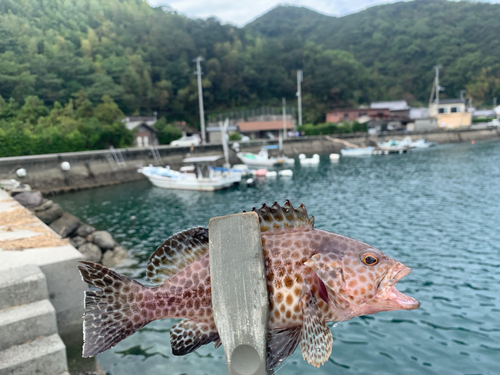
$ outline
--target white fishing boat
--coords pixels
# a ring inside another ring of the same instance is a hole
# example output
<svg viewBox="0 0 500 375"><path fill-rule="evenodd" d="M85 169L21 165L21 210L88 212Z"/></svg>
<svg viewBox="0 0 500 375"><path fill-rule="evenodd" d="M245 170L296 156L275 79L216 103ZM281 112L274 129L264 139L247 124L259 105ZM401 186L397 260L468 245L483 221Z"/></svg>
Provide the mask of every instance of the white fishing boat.
<svg viewBox="0 0 500 375"><path fill-rule="evenodd" d="M279 145L267 145L262 147L258 154L241 152L237 153L237 155L243 163L251 167L273 167L287 165L292 165L295 163L295 159L286 157L285 155L281 154L280 150ZM277 153L277 155L273 155L273 151Z"/></svg>
<svg viewBox="0 0 500 375"><path fill-rule="evenodd" d="M361 147L359 148L345 148L340 150L342 156L369 156L373 155L374 147Z"/></svg>
<svg viewBox="0 0 500 375"><path fill-rule="evenodd" d="M240 181L243 173L229 170L230 171L217 170L214 165L220 159L224 157L221 154L216 156L194 157L184 159L183 162L190 165L182 167L178 172L167 167L161 167L149 166L138 169L138 172L144 174L153 185L161 188L186 190L207 191L214 191L227 188Z"/></svg>
<svg viewBox="0 0 500 375"><path fill-rule="evenodd" d="M423 139L420 139L411 143L411 147L418 148L425 148L434 147L438 145L438 143L436 142L429 142L426 140L422 138Z"/></svg>
<svg viewBox="0 0 500 375"><path fill-rule="evenodd" d="M386 148L389 147L397 147L420 148L427 148L432 147L437 145L437 143L435 142L429 142L422 138L423 139L419 139L416 141L412 141L412 137L408 136L403 138L403 139L399 141L395 140L391 140L388 142L382 143Z"/></svg>

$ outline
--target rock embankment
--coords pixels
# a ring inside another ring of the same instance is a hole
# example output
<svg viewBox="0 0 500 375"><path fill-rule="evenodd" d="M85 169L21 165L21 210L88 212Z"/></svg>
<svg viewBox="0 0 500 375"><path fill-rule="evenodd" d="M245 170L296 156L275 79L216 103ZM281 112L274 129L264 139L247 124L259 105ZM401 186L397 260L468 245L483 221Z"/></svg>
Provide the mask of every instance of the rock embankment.
<svg viewBox="0 0 500 375"><path fill-rule="evenodd" d="M78 218L64 211L60 205L50 200L44 198L40 192L27 190L30 188L21 186L11 191L12 197L21 204L32 211L37 217L63 238L69 239L70 244L76 248L84 255L85 259L93 262L100 263L107 267L111 267L115 266L128 257L127 253L113 238L109 232L97 230L92 226L83 222Z"/></svg>

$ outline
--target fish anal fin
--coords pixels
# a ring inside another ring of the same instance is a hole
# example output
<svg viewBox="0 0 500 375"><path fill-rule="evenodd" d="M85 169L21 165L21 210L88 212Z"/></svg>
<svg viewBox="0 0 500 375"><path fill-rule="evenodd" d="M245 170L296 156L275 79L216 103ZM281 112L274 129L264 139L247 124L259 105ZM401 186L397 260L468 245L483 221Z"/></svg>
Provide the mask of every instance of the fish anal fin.
<svg viewBox="0 0 500 375"><path fill-rule="evenodd" d="M201 227L196 227L176 234L168 238L163 244L159 246L149 259L147 266L147 280L157 285L160 285L177 273L208 252L208 229Z"/></svg>
<svg viewBox="0 0 500 375"><path fill-rule="evenodd" d="M173 355L180 356L193 352L201 346L209 343L215 340L215 344L220 341L218 333L215 324L202 323L189 320L183 320L174 325L170 330L170 339Z"/></svg>
<svg viewBox="0 0 500 375"><path fill-rule="evenodd" d="M276 202L271 206L268 206L264 203L261 208L257 209L255 207L251 210L258 214L260 223L261 231L262 232L285 229L288 228L313 228L314 222L314 216L308 217L307 210L303 204L296 208L295 209L287 198L285 205L281 206Z"/></svg>
<svg viewBox="0 0 500 375"><path fill-rule="evenodd" d="M303 323L301 331L301 349L303 357L309 363L317 367L325 363L328 359L332 350L333 338L330 330L318 306L314 297L308 294L303 297L301 302L303 314Z"/></svg>
<svg viewBox="0 0 500 375"><path fill-rule="evenodd" d="M300 326L292 329L276 329L268 331L267 346L267 352L266 369L270 370L280 365L283 361L287 357L293 354L300 340L301 328Z"/></svg>

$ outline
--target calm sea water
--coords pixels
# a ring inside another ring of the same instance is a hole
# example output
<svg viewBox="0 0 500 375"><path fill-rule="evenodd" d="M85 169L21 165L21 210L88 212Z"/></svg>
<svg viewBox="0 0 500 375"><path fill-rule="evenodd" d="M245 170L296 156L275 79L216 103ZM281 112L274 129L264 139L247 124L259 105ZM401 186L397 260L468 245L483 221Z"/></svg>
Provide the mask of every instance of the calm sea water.
<svg viewBox="0 0 500 375"><path fill-rule="evenodd" d="M179 192L155 188L145 181L63 195L55 198L65 209L100 229L107 229L129 250L131 261L119 270L139 280L144 278L145 265L150 254L170 235L193 226L207 226L210 217L234 213L265 203L284 202L287 197L296 205L303 202L316 219L316 227L356 238L371 244L413 268L413 272L398 283L398 289L418 299L422 308L412 311L385 312L365 317L358 317L333 327L334 344L330 360L318 370L303 361L299 350L277 370L277 374L406 374L500 374L500 142L480 142L475 144L444 145L433 149L415 151L406 155L392 155L367 158L345 158L331 164L325 154L317 167L296 167L293 178L262 181L253 188L246 187L215 193ZM169 347L169 329L176 321L166 320L152 323L97 358L108 374L189 375L224 374L226 370L223 350L210 344L187 356L174 358Z"/></svg>

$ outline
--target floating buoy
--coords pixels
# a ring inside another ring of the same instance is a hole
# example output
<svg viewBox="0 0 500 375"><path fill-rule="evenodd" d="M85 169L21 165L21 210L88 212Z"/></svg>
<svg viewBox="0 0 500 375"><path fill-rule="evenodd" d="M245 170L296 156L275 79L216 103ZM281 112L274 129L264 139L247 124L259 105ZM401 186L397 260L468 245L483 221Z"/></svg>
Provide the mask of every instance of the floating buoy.
<svg viewBox="0 0 500 375"><path fill-rule="evenodd" d="M248 186L253 186L255 183L254 179L250 178L246 180L247 187Z"/></svg>
<svg viewBox="0 0 500 375"><path fill-rule="evenodd" d="M304 154L299 154L299 159L301 160L306 158L306 155Z"/></svg>
<svg viewBox="0 0 500 375"><path fill-rule="evenodd" d="M473 141L472 139L471 144L474 145L475 143L474 139Z"/></svg>
<svg viewBox="0 0 500 375"><path fill-rule="evenodd" d="M283 170L279 171L279 175L285 177L289 177L293 176L293 171L289 169L285 169L287 170Z"/></svg>
<svg viewBox="0 0 500 375"><path fill-rule="evenodd" d="M65 161L61 163L61 169L64 171L69 171L71 167L69 162Z"/></svg>
<svg viewBox="0 0 500 375"><path fill-rule="evenodd" d="M267 171L266 176L268 178L274 178L278 176L276 175L278 175L276 171Z"/></svg>
<svg viewBox="0 0 500 375"><path fill-rule="evenodd" d="M255 175L258 177L265 177L268 172L267 169L258 169L257 171L256 169Z"/></svg>
<svg viewBox="0 0 500 375"><path fill-rule="evenodd" d="M18 177L25 177L27 173L25 169L23 168L21 168L17 170L16 173Z"/></svg>
<svg viewBox="0 0 500 375"><path fill-rule="evenodd" d="M340 157L340 155L335 153L333 153L329 155L330 160L333 161L338 161Z"/></svg>

